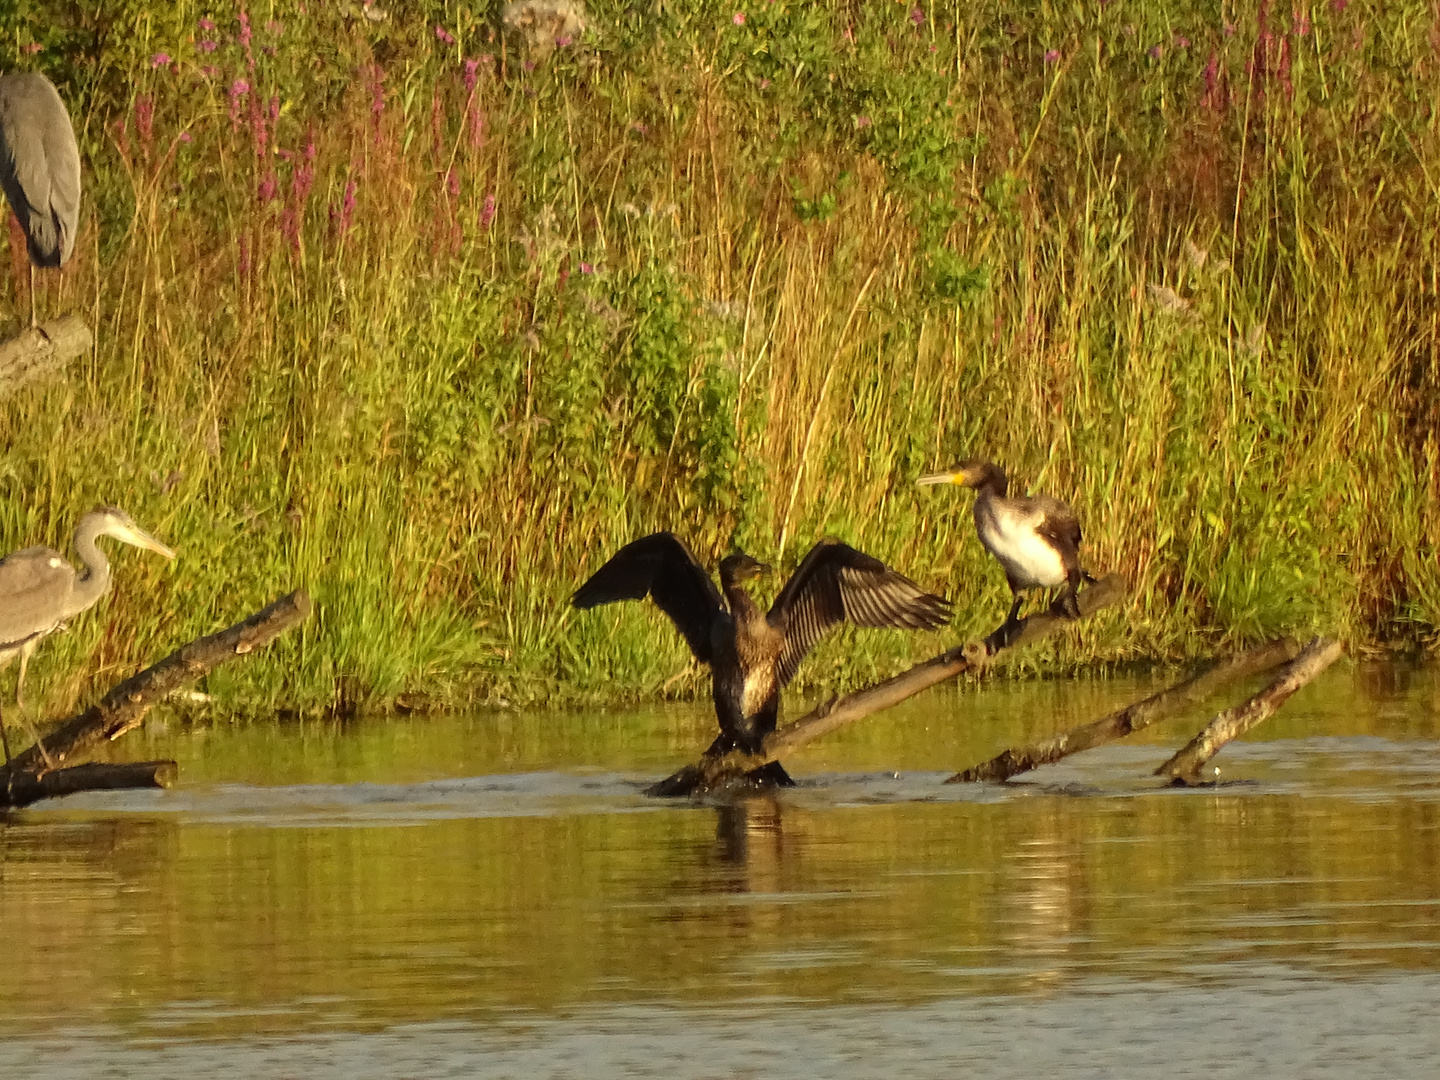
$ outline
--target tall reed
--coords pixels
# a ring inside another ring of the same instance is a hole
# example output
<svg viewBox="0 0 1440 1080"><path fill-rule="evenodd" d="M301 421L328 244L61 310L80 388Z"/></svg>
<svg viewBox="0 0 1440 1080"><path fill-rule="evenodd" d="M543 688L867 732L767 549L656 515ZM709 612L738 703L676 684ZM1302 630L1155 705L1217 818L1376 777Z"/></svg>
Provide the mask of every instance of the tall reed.
<svg viewBox="0 0 1440 1080"><path fill-rule="evenodd" d="M86 216L78 257L42 303L82 312L99 327L96 354L60 381L0 402L0 547L63 542L78 514L98 501L118 502L183 553L171 568L119 555L116 595L45 650L35 684L58 709L92 686L297 584L315 593L319 616L298 639L214 679L210 690L233 708L609 699L652 690L684 666L683 646L657 613L639 604L572 614L567 594L619 544L653 528L675 528L709 559L737 544L788 569L818 536L835 533L957 598L957 634L989 629L1004 612L1006 587L972 535L967 495L914 488L919 473L972 453L1004 461L1020 487L1067 496L1083 517L1086 564L1133 580L1135 605L1036 658L1040 666L1197 654L1283 630L1324 627L1359 646L1433 643L1440 620L1440 368L1435 355L1438 146L1428 117L1440 62L1428 6L1234 7L1222 23L1202 4L1106 5L1059 13L1049 5L799 3L592 5L593 32L537 66L461 4L386 5L118 5L93 17L38 0L22 7L8 61L47 68L72 103L86 161ZM829 641L801 676L806 686L848 686L935 650L943 638L867 633ZM11 236L11 318L25 311L23 250Z"/></svg>

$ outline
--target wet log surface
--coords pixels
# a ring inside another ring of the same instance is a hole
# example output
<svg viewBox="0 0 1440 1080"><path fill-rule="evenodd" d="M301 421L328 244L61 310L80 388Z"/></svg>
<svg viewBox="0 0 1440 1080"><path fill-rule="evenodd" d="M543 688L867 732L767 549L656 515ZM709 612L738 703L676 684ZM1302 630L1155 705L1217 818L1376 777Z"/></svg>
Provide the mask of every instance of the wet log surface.
<svg viewBox="0 0 1440 1080"><path fill-rule="evenodd" d="M189 643L157 663L111 689L106 696L15 757L8 772L0 770L0 806L18 807L42 798L84 790L138 786L167 786L174 778L174 762L108 765L92 764L71 769L60 766L138 727L151 707L170 694L194 682L225 661L244 656L271 643L280 634L303 621L310 613L312 604L304 590L297 590L227 629Z"/></svg>
<svg viewBox="0 0 1440 1080"><path fill-rule="evenodd" d="M1289 639L1282 639L1235 657L1221 660L1195 676L1093 722L1030 745L1007 749L992 759L952 775L945 783L1000 781L1137 732L1207 697L1237 680L1269 670L1296 657L1300 650L1299 643Z"/></svg>
<svg viewBox="0 0 1440 1080"><path fill-rule="evenodd" d="M1176 785L1193 785L1200 782L1202 769L1221 748L1270 716L1298 690L1310 682L1342 655L1343 649L1338 641L1316 636L1302 651L1281 670L1270 684L1243 703L1220 713L1182 749L1156 770L1156 775L1169 776Z"/></svg>
<svg viewBox="0 0 1440 1080"><path fill-rule="evenodd" d="M93 343L91 331L82 319L74 315L67 315L44 324L37 328L26 327L16 338L0 343L0 398L7 396L23 385L62 368L71 360L89 351Z"/></svg>
<svg viewBox="0 0 1440 1080"><path fill-rule="evenodd" d="M842 726L891 707L939 683L967 672L978 672L1014 650L1037 642L1076 620L1049 610L1021 619L1019 631L1006 635L998 630L983 641L956 647L881 683L826 702L792 724L780 728L765 739L761 753L749 754L739 751L706 756L646 789L646 794L658 797L690 796L732 786L751 786L746 779L766 764ZM1114 604L1125 596L1128 586L1119 575L1110 575L1078 593L1077 601L1082 619Z"/></svg>

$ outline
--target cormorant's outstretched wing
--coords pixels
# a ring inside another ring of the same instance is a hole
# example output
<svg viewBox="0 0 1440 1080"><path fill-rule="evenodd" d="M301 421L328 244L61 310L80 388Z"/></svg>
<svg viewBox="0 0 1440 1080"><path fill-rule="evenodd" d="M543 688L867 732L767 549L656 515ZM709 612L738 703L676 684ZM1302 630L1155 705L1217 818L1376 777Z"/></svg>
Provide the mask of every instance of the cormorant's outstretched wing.
<svg viewBox="0 0 1440 1080"><path fill-rule="evenodd" d="M696 658L703 663L711 662L711 631L714 621L724 610L723 601L714 583L682 541L667 531L652 534L625 545L573 594L571 602L574 607L584 609L620 600L652 598L671 619L685 638Z"/></svg>
<svg viewBox="0 0 1440 1080"><path fill-rule="evenodd" d="M950 604L942 598L922 591L917 585L878 560L834 539L816 543L786 584L767 615L770 623L786 635L778 663L777 678L780 687L788 683L806 654L831 626L846 620L864 627L910 629L937 629L950 621Z"/></svg>

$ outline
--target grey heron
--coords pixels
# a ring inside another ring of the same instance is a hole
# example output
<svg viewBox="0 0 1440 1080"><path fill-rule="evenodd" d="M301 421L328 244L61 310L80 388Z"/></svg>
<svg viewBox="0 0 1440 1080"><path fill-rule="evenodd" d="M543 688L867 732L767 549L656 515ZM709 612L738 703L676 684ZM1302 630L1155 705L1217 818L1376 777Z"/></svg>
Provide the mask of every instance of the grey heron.
<svg viewBox="0 0 1440 1080"><path fill-rule="evenodd" d="M758 753L765 736L775 730L781 691L795 674L801 661L830 627L845 621L868 628L937 629L950 620L949 602L927 592L880 561L837 540L822 540L810 550L767 612L761 610L741 585L770 569L742 552L725 557L719 565L720 590L683 542L671 532L659 532L627 544L574 593L571 604L580 610L620 600L653 598L685 638L697 660L712 668L712 695L722 734L714 749L722 751L735 747ZM783 784L790 780L776 762L767 777Z"/></svg>
<svg viewBox="0 0 1440 1080"><path fill-rule="evenodd" d="M1017 625L1023 591L1038 587L1067 586L1054 605L1059 612L1076 619L1080 614L1075 596L1082 579L1095 580L1080 567L1078 551L1083 535L1077 517L1066 503L1046 495L1007 497L1008 480L1004 468L990 461L971 459L949 470L918 478L919 485L953 484L970 487L978 492L973 511L977 532L984 547L1002 564L1012 593L1012 604L1002 631L1007 641Z"/></svg>
<svg viewBox="0 0 1440 1080"><path fill-rule="evenodd" d="M23 72L0 76L0 184L26 236L30 268L31 328L38 325L35 309L34 267L59 268L69 260L74 248L80 205L80 161L77 143L66 106L52 83L40 72Z"/></svg>
<svg viewBox="0 0 1440 1080"><path fill-rule="evenodd" d="M103 535L174 559L174 551L134 523L128 514L114 507L101 507L82 516L75 529L73 544L86 569L78 573L68 560L51 547L35 546L15 551L0 560L0 670L18 655L20 663L15 700L23 718L23 683L31 655L45 636L63 628L67 620L93 606L111 587L109 563L95 541ZM0 740L8 766L11 756L0 715Z"/></svg>

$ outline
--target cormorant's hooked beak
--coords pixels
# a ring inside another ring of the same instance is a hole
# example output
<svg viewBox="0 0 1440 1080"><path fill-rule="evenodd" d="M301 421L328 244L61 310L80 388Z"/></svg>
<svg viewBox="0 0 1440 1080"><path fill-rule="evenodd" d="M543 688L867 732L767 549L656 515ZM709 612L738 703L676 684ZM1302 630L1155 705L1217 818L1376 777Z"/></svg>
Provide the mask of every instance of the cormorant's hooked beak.
<svg viewBox="0 0 1440 1080"><path fill-rule="evenodd" d="M167 559L173 560L176 556L175 551L138 526L132 523L115 529L111 535L116 539L140 548L149 550L161 555Z"/></svg>
<svg viewBox="0 0 1440 1080"><path fill-rule="evenodd" d="M950 484L964 486L971 484L971 475L969 470L964 468L955 468L919 477L916 482L918 486L926 486Z"/></svg>

